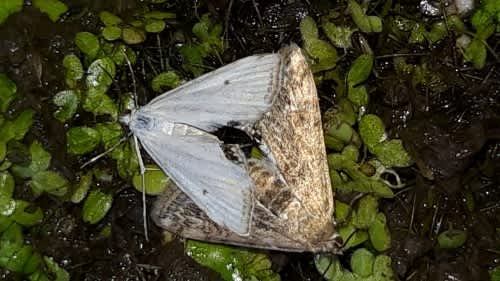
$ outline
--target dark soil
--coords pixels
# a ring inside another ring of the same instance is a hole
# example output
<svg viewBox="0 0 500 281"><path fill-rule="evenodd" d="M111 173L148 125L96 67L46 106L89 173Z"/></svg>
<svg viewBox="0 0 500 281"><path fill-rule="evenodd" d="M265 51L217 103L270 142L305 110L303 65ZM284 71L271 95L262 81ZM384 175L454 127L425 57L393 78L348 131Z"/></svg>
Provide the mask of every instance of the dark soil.
<svg viewBox="0 0 500 281"><path fill-rule="evenodd" d="M452 34L435 45L426 47L410 45L384 33L366 36L377 58L374 73L368 82L372 99L369 110L382 116L392 136L401 138L418 165L398 171L409 185L398 193L394 200L383 201L382 208L388 218L392 236L392 247L388 253L393 259L393 265L401 280L459 280L489 280L488 270L497 265L500 257L500 122L500 64L492 57L481 72L460 63ZM33 229L26 238L42 253L51 256L69 271L74 280L219 280L218 275L192 261L184 252L181 239L164 245L161 231L150 222L150 241L145 241L142 229L141 195L126 182L112 182L103 187L115 193L114 205L104 222L97 225L82 224L80 205L62 202L48 196L37 197L36 202L45 212L45 219L42 225ZM30 107L38 113L34 127L25 140L39 139L53 156L53 166L69 178L74 178L82 161L69 157L65 151L64 127L52 117L51 96L64 88L64 76L61 64L64 55L74 50L73 37L79 31L97 32L99 24L97 13L104 9L125 16L138 6L136 0L94 1L68 0L71 9L59 23L54 23L29 5L0 26L0 70L16 82L21 98L13 104L13 112ZM344 6L326 1L236 1L214 0L203 3L177 0L163 6L178 13L177 30L188 30L199 14L209 11L227 25L227 35L231 47L223 56L224 62L255 53L273 51L290 42L301 43L297 25L306 14L316 18L331 8L343 13ZM284 280L321 280L312 263L312 254L294 254L272 253L271 257ZM441 87L411 85L411 77L400 77L393 68L392 59L393 54L406 54L410 63L427 62L429 69L441 76ZM436 236L450 227L467 230L468 238L464 246L455 250L441 250L436 247ZM169 31L162 33L161 45L173 66L180 64L174 50L173 34ZM395 10L391 10L390 16L403 15L415 18L417 1L407 1ZM147 57L154 62L158 52L146 46L158 47L155 39L135 49L142 58ZM323 85L319 90L322 108L328 108L335 97L333 88ZM112 225L112 235L108 238L99 238L98 234L105 225ZM130 89L126 73L113 90ZM143 85L139 92L142 104L151 98ZM22 280L19 276L0 271L3 280ZM16 197L31 200L21 185L16 191ZM345 54L345 60L350 61L361 53L356 49ZM497 52L499 44L498 36L493 36L488 43ZM102 161L100 167L111 170L114 164ZM91 122L83 115L76 123ZM473 200L473 208L466 207ZM221 65L214 61L213 68ZM149 205L154 198L148 198Z"/></svg>

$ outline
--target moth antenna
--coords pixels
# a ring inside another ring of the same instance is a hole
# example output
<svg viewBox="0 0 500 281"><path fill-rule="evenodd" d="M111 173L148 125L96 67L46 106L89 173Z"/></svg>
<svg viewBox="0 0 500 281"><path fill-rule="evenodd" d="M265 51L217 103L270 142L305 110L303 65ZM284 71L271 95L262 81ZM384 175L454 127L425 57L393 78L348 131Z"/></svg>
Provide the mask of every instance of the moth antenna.
<svg viewBox="0 0 500 281"><path fill-rule="evenodd" d="M264 25L263 24L262 16L261 16L258 5L255 0L252 0L252 3L254 8L256 12L256 13L260 26Z"/></svg>
<svg viewBox="0 0 500 281"><path fill-rule="evenodd" d="M144 164L140 151L139 143L137 137L134 135L133 137L135 149L138 160L139 167L141 176L142 196L143 221L143 228L146 242L147 241L149 241L148 231L147 218L146 194L145 189L145 168Z"/></svg>
<svg viewBox="0 0 500 281"><path fill-rule="evenodd" d="M88 161L81 165L80 168L81 169L96 161L106 155L110 152L112 151L121 144L129 137L130 137L130 134L126 136L121 138L119 141L108 149L103 152L92 158Z"/></svg>
<svg viewBox="0 0 500 281"><path fill-rule="evenodd" d="M162 71L165 71L166 67L163 59L163 54L161 46L161 39L158 33L157 35L157 43L159 52L160 60L160 66Z"/></svg>
<svg viewBox="0 0 500 281"><path fill-rule="evenodd" d="M123 52L126 62L131 74L133 88L134 104L135 108L139 108L138 107L137 88L135 75L133 70L132 65L126 53L127 52Z"/></svg>
<svg viewBox="0 0 500 281"><path fill-rule="evenodd" d="M226 11L225 20L223 42L223 44L226 44L229 40L229 35L228 30L230 17L232 9L233 1L235 0L230 0Z"/></svg>
<svg viewBox="0 0 500 281"><path fill-rule="evenodd" d="M149 241L147 217L146 195L145 188L145 168L143 160L140 151L139 143L137 137L133 134L134 145L137 157L140 170L141 178L142 194L143 224L143 228L146 241ZM126 62L131 74L133 89L134 100L134 104L135 108L138 108L137 86L136 81L135 74L131 63L126 53L124 52Z"/></svg>

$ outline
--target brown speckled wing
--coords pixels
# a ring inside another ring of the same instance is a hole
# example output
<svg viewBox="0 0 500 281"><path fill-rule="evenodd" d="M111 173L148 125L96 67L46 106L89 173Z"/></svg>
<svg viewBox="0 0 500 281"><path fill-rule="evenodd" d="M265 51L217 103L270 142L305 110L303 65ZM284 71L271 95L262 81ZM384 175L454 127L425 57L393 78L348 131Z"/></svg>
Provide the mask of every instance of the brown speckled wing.
<svg viewBox="0 0 500 281"><path fill-rule="evenodd" d="M333 194L329 177L317 93L312 74L300 49L295 45L281 49L282 69L279 89L274 95L273 106L255 126L255 134L260 136L262 146L268 157L262 160L250 159L247 164L247 170L255 184L255 204L249 233L246 237L238 235L223 226L214 223L184 194L175 187L170 189L156 201L152 216L157 225L185 238L257 248L301 252L305 251L316 252L338 252L339 246L338 237L335 233L333 218Z"/></svg>

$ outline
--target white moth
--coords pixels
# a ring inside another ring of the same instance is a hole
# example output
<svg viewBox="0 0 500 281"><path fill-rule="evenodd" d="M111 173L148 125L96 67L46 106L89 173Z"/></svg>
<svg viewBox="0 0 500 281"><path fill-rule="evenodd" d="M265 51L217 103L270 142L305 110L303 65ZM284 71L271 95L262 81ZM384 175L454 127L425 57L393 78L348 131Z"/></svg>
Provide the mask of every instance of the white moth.
<svg viewBox="0 0 500 281"><path fill-rule="evenodd" d="M182 191L214 222L240 235L247 235L250 231L254 202L253 194L254 184L245 168L227 159L221 146L222 142L215 136L209 133L220 127L228 125L236 126L242 129L250 129L270 109L281 80L281 56L276 53L246 57L195 79L157 97L147 104L122 117L121 122L127 125L145 150Z"/></svg>

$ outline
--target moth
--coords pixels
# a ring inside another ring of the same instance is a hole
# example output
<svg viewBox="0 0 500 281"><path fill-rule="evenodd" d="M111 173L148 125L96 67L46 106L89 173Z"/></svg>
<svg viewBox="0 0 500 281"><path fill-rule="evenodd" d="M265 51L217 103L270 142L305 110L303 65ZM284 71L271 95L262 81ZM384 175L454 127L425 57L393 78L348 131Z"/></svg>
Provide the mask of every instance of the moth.
<svg viewBox="0 0 500 281"><path fill-rule="evenodd" d="M296 252L338 252L341 244L340 237L336 234L333 217L334 205L334 195L330 182L317 93L313 77L306 60L298 46L292 45L282 49L274 56L278 58L280 66L276 83L277 87L272 88L272 106L254 124L253 131L255 136L260 136L261 147L266 157L259 159L248 159L243 166L253 182L253 198L255 202L247 236L234 231L227 225L219 224L194 201L186 194L176 188L170 188L155 202L151 216L157 225L184 238L249 247Z"/></svg>
<svg viewBox="0 0 500 281"><path fill-rule="evenodd" d="M214 222L240 235L247 235L250 231L250 224L254 206L254 183L244 166L229 160L224 151L224 143L211 133L219 127L230 125L245 130L250 130L271 108L277 91L280 87L282 68L282 56L278 54L263 54L244 58L188 82L157 97L147 104L121 117L121 122L127 125L140 144L159 166L186 195L195 204ZM236 154L243 154L237 147L231 147Z"/></svg>

